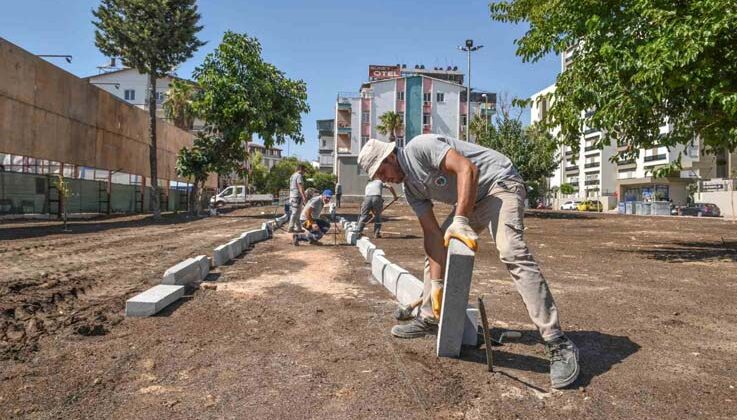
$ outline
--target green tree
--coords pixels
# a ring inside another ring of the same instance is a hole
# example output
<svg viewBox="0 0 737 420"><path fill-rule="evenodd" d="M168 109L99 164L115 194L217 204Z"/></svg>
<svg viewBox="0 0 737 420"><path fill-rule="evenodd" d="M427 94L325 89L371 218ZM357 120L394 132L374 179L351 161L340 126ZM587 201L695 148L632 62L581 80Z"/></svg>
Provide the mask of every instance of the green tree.
<svg viewBox="0 0 737 420"><path fill-rule="evenodd" d="M298 164L303 164L305 167L304 179L312 178L314 174L314 169L310 163L308 162L301 161L295 157L288 157L283 159L273 166L270 171L267 182L267 191L276 195L281 190L287 189L289 186L289 178L296 171ZM305 188L309 187L311 185L305 185Z"/></svg>
<svg viewBox="0 0 737 420"><path fill-rule="evenodd" d="M292 80L274 66L264 61L261 56L261 46L257 39L228 31L215 51L207 55L204 61L193 73L200 90L194 105L196 111L205 121L207 129L220 133L227 143L239 143L240 148L256 134L262 138L266 147L284 143L289 138L300 144L304 141L301 124L301 114L310 111L307 103L306 84L300 80Z"/></svg>
<svg viewBox="0 0 737 420"><path fill-rule="evenodd" d="M192 83L184 80L179 80L175 79L170 86L165 100L163 103L163 107L166 118L170 120L174 125L184 130L192 130L196 116L193 106L193 100L195 93L195 88Z"/></svg>
<svg viewBox="0 0 737 420"><path fill-rule="evenodd" d="M204 44L195 36L203 27L198 25L199 17L195 0L101 0L99 7L92 12L95 18L95 44L102 53L111 57L119 57L124 65L137 69L140 73L148 75L149 141L149 153L151 188L151 200L155 219L160 217L160 209L158 188L156 118L156 79L166 76L176 66L191 57L196 50Z"/></svg>
<svg viewBox="0 0 737 420"><path fill-rule="evenodd" d="M250 165L249 180L250 185L254 187L257 192L267 192L267 184L269 176L269 170L263 162L263 157L261 152L257 151L249 156Z"/></svg>
<svg viewBox="0 0 737 420"><path fill-rule="evenodd" d="M191 147L183 147L178 154L176 165L177 172L180 176L193 180L193 195L194 205L190 207L196 214L200 214L203 205L201 195L206 181L210 173L216 173L220 175L226 175L238 169L239 157L242 157L240 149L231 145L220 136L203 132L199 132Z"/></svg>
<svg viewBox="0 0 737 420"><path fill-rule="evenodd" d="M570 195L574 193L575 191L574 186L568 183L565 183L560 186L559 190L561 194L566 195Z"/></svg>
<svg viewBox="0 0 737 420"><path fill-rule="evenodd" d="M315 171L311 178L307 179L307 184L309 187L313 187L322 192L327 189L334 190L337 181L337 177L331 173Z"/></svg>
<svg viewBox="0 0 737 420"><path fill-rule="evenodd" d="M587 127L597 127L605 132L597 145L610 144L612 138L630 147L624 158L637 155L639 149L690 143L697 135L705 152L732 151L737 145L737 12L733 0L662 1L656 0L591 1L573 0L562 2L508 0L490 4L491 18L498 21L529 24L529 30L516 42L518 55L525 61L537 61L551 52L559 54L572 50L571 65L557 77L555 97L544 122L548 128L559 127L562 141L578 151L581 132ZM674 127L670 133L661 136L659 127L666 121Z"/></svg>
<svg viewBox="0 0 737 420"><path fill-rule="evenodd" d="M379 123L376 128L378 132L384 135L388 134L390 142L394 142L396 138L396 134L402 129L403 123L401 116L395 112L389 111L379 116Z"/></svg>
<svg viewBox="0 0 737 420"><path fill-rule="evenodd" d="M541 191L544 179L551 176L558 165L557 156L557 147L556 142L542 127L535 125L525 128L519 120L510 117L508 113L502 113L497 116L494 124L486 124L483 118L479 116L475 117L471 124L471 134L475 136L478 144L495 150L509 157L524 180L530 185L534 184L538 186L536 192Z"/></svg>

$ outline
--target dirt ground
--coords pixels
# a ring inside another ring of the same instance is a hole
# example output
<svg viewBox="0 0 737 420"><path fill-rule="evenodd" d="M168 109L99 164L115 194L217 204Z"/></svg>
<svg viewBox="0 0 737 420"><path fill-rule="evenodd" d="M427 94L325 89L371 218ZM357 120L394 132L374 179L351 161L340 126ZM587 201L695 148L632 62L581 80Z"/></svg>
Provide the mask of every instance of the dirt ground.
<svg viewBox="0 0 737 420"><path fill-rule="evenodd" d="M405 341L389 337L395 303L382 287L370 281L369 269L354 246L334 245L331 231L320 246L291 247L288 234L279 231L273 240L260 243L232 263L213 272L217 290L198 289L160 315L144 319L123 319L124 299L158 281L166 268L186 257L211 252L213 247L261 222L274 209L251 209L194 221L178 217L159 223L136 217L81 223L73 234L61 234L46 224L0 225L0 244L4 276L0 281L0 347L0 417L47 418L464 418L737 418L737 225L725 221L685 218L651 218L552 212L528 212L525 236L542 267L558 304L564 329L581 349L582 376L571 390L550 391L543 347L488 236L483 235L470 299L483 293L496 336L504 329L523 331L523 337L495 348L496 374L486 373L484 350L465 348L460 360L435 358L433 338ZM420 276L423 254L419 226L405 205L389 208L384 239L373 240L395 262ZM343 206L344 215L356 214L356 206Z"/></svg>

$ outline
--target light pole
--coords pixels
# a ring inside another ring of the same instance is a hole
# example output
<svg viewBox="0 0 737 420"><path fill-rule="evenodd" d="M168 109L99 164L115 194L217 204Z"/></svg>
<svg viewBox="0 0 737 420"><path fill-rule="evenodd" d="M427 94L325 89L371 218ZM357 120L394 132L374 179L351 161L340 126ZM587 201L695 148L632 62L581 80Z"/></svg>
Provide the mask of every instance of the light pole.
<svg viewBox="0 0 737 420"><path fill-rule="evenodd" d="M489 111L488 106L488 97L486 93L482 93L482 97L484 100L484 109L483 116L485 120L485 131L488 131L488 124L489 120L488 111Z"/></svg>
<svg viewBox="0 0 737 420"><path fill-rule="evenodd" d="M465 136L467 141L470 141L470 122L471 112L470 108L471 100L470 94L471 76L471 53L480 49L483 48L483 45L474 46L472 38L465 41L465 46L459 46L458 49L462 51L467 52L468 67L467 87L466 91L467 95L467 102L466 125Z"/></svg>

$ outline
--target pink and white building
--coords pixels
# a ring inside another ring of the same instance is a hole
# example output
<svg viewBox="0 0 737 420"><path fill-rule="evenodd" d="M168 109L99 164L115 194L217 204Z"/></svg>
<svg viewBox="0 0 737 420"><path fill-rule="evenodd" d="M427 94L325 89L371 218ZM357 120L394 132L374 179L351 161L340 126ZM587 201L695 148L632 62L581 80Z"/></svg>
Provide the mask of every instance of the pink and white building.
<svg viewBox="0 0 737 420"><path fill-rule="evenodd" d="M433 133L462 139L466 137L465 125L469 107L466 98L466 88L462 85L463 74L452 68L427 70L423 68L409 69L397 67L395 71L387 72L392 77L373 80L363 84L359 92L342 92L337 95L335 111L335 139L333 171L343 187L344 196L362 196L369 177L357 166L357 156L370 137L389 142L389 135L379 133L376 127L380 124L380 116L387 112L396 112L401 116L404 124L396 135L396 144L401 147L419 134ZM472 91L470 109L472 117L479 114L491 117L497 97L494 93Z"/></svg>

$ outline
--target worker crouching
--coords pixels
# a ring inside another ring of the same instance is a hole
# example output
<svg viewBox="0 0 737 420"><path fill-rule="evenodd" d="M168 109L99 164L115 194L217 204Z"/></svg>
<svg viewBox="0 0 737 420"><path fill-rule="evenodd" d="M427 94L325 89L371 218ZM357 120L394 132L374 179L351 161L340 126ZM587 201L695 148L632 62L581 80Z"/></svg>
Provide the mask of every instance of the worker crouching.
<svg viewBox="0 0 737 420"><path fill-rule="evenodd" d="M317 244L320 239L330 230L330 222L320 218L321 213L325 205L329 203L333 195L331 190L327 189L322 192L322 194L316 195L310 198L305 205L301 213L300 218L301 225L305 229L305 233L294 234L292 241L293 245L298 246L300 242L308 242L311 244Z"/></svg>

